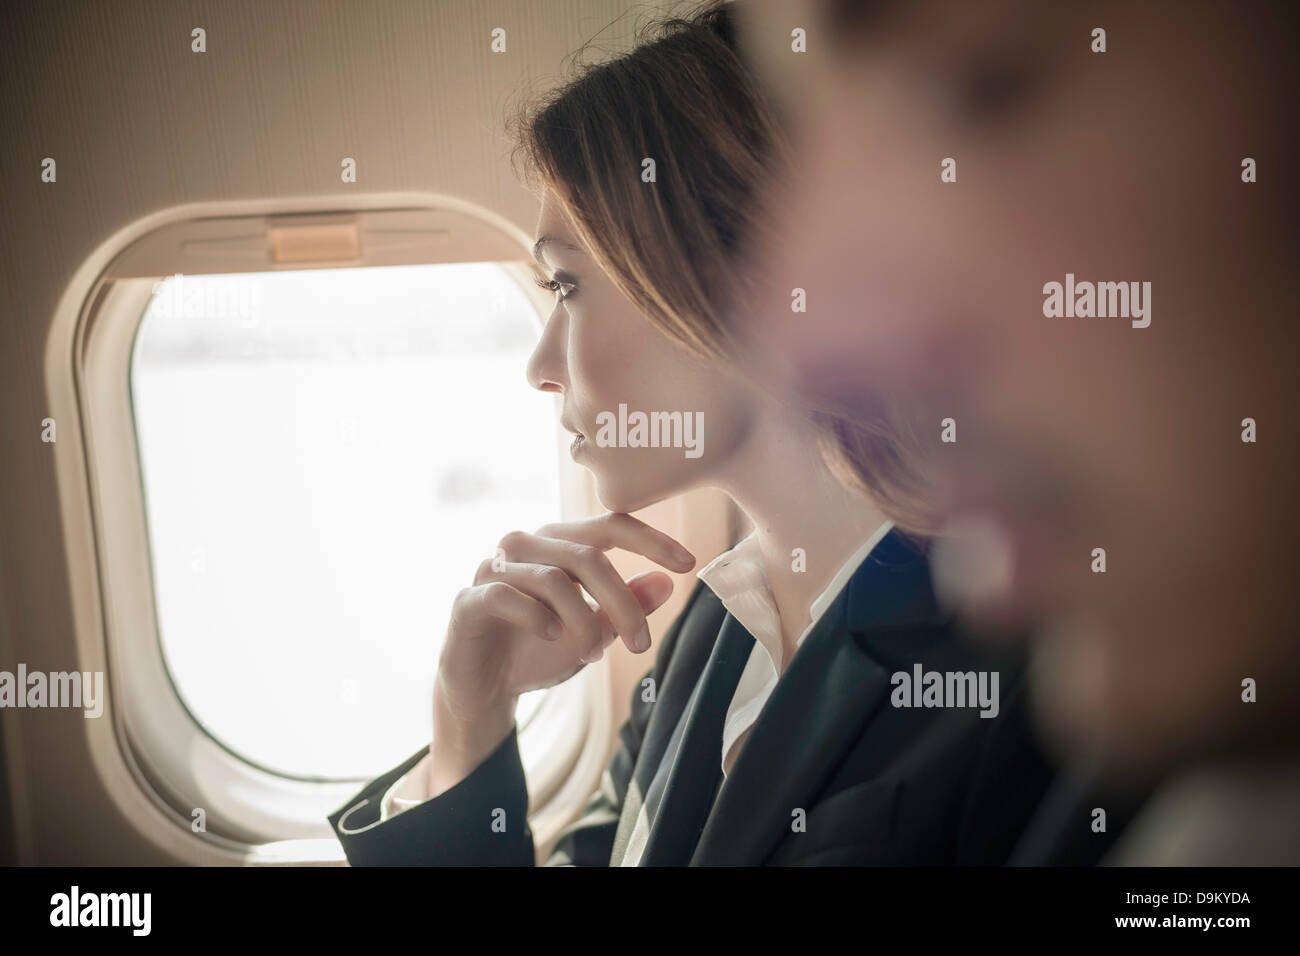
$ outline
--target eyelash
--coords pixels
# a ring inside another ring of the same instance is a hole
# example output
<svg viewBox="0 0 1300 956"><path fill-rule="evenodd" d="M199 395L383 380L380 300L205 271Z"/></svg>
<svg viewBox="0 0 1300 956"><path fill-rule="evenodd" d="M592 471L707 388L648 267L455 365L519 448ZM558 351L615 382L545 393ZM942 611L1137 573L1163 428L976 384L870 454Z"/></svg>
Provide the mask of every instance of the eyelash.
<svg viewBox="0 0 1300 956"><path fill-rule="evenodd" d="M571 283L567 283L552 279L548 279L540 277L535 277L535 284L541 288L558 294L561 300L565 300L572 297L573 292L564 293L562 290L566 288L573 290L577 287Z"/></svg>

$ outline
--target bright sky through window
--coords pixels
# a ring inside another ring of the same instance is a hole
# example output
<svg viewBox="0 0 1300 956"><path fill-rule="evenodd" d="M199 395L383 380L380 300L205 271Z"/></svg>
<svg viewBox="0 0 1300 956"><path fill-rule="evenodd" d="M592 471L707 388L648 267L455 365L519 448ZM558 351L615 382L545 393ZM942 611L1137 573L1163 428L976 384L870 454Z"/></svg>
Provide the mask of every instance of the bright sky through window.
<svg viewBox="0 0 1300 956"><path fill-rule="evenodd" d="M529 388L523 374L538 331L535 314L521 291L496 264L477 263L168 278L156 287L136 342L131 378L163 654L181 698L199 723L229 750L271 771L310 777L369 777L394 765L430 738L432 681L451 601L509 529L531 529L559 517L557 425L553 399ZM538 702L536 692L521 700L521 718Z"/></svg>

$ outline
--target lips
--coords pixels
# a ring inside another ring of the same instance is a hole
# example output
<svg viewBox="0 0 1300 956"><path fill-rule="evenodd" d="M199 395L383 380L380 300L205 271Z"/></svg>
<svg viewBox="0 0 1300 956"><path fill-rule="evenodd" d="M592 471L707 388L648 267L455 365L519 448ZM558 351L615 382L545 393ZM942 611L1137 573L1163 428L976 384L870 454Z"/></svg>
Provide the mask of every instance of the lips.
<svg viewBox="0 0 1300 956"><path fill-rule="evenodd" d="M566 431L574 435L569 450L571 456L576 454L585 445L585 435L575 427L568 423L562 414L560 422L562 428Z"/></svg>

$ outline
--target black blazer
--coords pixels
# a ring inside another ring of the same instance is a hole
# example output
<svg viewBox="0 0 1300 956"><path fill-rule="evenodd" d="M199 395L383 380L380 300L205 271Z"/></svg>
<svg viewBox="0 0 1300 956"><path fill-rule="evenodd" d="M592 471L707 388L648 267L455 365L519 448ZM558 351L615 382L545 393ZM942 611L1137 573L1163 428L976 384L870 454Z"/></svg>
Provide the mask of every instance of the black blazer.
<svg viewBox="0 0 1300 956"><path fill-rule="evenodd" d="M545 865L618 865L643 805L652 825L640 865L1003 865L1054 775L1028 728L1021 655L994 656L958 639L952 622L936 606L926 559L893 531L869 555L799 649L768 699L724 782L720 764L722 722L754 641L703 583L697 585L686 608L663 637L652 676L657 699L646 703L638 683L617 752L579 820L566 829ZM427 746L370 784L329 818L352 865L534 865L535 849L526 818L528 795L514 730L482 764L453 788L380 824L378 806L388 788L427 753ZM909 708L892 706L891 675L919 663L924 671L998 671L1000 710L995 718L980 717L978 708Z"/></svg>

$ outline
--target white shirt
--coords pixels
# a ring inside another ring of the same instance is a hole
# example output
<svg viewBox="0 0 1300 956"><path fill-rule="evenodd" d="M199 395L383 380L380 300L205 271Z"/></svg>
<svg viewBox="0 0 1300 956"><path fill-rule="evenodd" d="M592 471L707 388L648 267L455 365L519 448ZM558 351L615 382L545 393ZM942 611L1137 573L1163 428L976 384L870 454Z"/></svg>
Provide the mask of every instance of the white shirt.
<svg viewBox="0 0 1300 956"><path fill-rule="evenodd" d="M788 664L783 658L782 634L779 615L764 571L756 533L750 535L697 572L697 576L713 591L727 610L756 640L725 717L720 761L725 778L749 732ZM796 652L867 556L893 528L893 522L885 520L839 569L829 584L810 604L810 622L796 642ZM427 755L389 789L381 805L381 821L427 800ZM643 807L631 835L621 866L636 866L645 847L650 825Z"/></svg>
<svg viewBox="0 0 1300 956"><path fill-rule="evenodd" d="M698 572L697 576L712 589L726 609L756 640L734 694L724 722L721 758L724 777L728 774L749 731L789 663L784 661L781 621L764 570L756 536L752 533L731 550L723 553ZM840 568L827 586L810 604L810 622L795 643L795 653L868 555L893 527L892 521L885 521Z"/></svg>
<svg viewBox="0 0 1300 956"><path fill-rule="evenodd" d="M762 562L756 533L752 533L732 549L720 555L698 572L697 576L714 591L726 610L755 638L755 643L730 703L724 722L721 755L722 770L725 779L759 714L789 664L784 660L781 622ZM796 641L795 654L864 560L893 527L892 521L885 521L839 569L829 584L810 604L810 623ZM647 811L642 806L620 866L637 866L647 845L650 826Z"/></svg>

